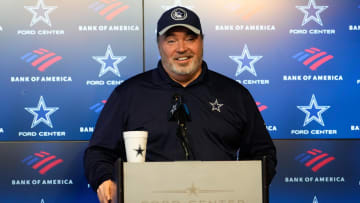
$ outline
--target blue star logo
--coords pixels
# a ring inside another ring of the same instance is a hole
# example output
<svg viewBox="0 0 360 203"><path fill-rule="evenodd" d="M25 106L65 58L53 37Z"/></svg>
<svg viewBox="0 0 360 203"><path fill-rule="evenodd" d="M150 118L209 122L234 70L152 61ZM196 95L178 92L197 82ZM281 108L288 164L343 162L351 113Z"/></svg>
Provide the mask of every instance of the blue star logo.
<svg viewBox="0 0 360 203"><path fill-rule="evenodd" d="M120 77L120 73L117 66L119 63L126 59L126 56L114 56L110 45L108 45L105 55L106 56L93 56L92 58L101 64L102 64L101 69L99 73L98 77L101 77L109 71L110 71L116 75L116 76Z"/></svg>
<svg viewBox="0 0 360 203"><path fill-rule="evenodd" d="M53 128L52 121L51 123L50 117L53 113L59 109L59 107L47 107L44 100L43 96L40 96L40 99L38 103L37 107L25 107L25 110L32 114L34 116L33 121L31 127L32 128L36 126L40 123L42 122L47 125L51 128Z"/></svg>
<svg viewBox="0 0 360 203"><path fill-rule="evenodd" d="M322 118L322 113L324 113L328 108L329 110L330 106L319 106L316 99L314 94L313 93L309 106L297 106L298 109L302 111L306 114L305 120L303 126L305 126L314 120L315 121L320 124L320 125L325 126L324 122Z"/></svg>
<svg viewBox="0 0 360 203"><path fill-rule="evenodd" d="M322 26L324 26L320 17L320 13L321 13L329 7L327 6L317 6L315 0L309 0L309 1L307 6L296 6L297 10L298 9L305 14L302 22L302 26L303 26L307 23L312 20Z"/></svg>
<svg viewBox="0 0 360 203"><path fill-rule="evenodd" d="M33 16L30 25L31 26L35 25L37 22L42 21L51 27L51 22L49 16L49 15L53 10L57 8L57 6L46 6L43 1L44 0L38 0L37 5L35 6L24 6L24 8L33 14Z"/></svg>
<svg viewBox="0 0 360 203"><path fill-rule="evenodd" d="M236 62L238 65L235 75L236 76L240 75L240 74L246 70L248 71L256 77L257 75L254 66L255 63L260 60L263 56L251 56L248 48L246 44L245 43L241 56L229 56L229 58Z"/></svg>

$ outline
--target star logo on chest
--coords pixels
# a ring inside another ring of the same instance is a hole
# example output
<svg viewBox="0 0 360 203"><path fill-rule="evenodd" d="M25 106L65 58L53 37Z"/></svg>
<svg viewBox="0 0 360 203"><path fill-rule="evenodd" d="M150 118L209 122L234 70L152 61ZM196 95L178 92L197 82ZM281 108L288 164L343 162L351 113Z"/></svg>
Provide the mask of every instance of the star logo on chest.
<svg viewBox="0 0 360 203"><path fill-rule="evenodd" d="M143 156L144 149L141 148L141 145L138 145L140 146L136 149L133 150L137 152L136 157L139 155Z"/></svg>
<svg viewBox="0 0 360 203"><path fill-rule="evenodd" d="M220 104L216 98L214 102L209 102L209 103L212 107L213 108L210 110L215 111L221 112L221 109L220 108L225 104Z"/></svg>

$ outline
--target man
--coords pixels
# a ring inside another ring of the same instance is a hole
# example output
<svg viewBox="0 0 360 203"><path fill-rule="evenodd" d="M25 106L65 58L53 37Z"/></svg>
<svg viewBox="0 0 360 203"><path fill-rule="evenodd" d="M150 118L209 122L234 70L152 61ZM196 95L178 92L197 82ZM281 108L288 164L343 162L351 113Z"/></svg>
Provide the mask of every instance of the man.
<svg viewBox="0 0 360 203"><path fill-rule="evenodd" d="M205 161L216 160L259 159L266 155L268 162L267 171L269 175L268 185L275 174L276 158L276 151L255 103L247 89L233 80L207 69L207 64L202 60L203 54L203 35L199 18L194 12L182 7L175 7L165 12L160 18L157 25L158 35L158 47L161 57L157 68L138 75L126 81L115 89L111 95L100 116L84 157L86 175L93 189L97 191L100 202L106 202L111 199L111 194L114 187L113 176L113 167L117 157L126 160L124 142L122 136L122 131L145 130L149 132L147 144L146 161L168 161L192 159ZM183 129L185 140L177 134L179 127L178 122L173 122L169 112L170 106L181 99L186 119L182 121L187 126Z"/></svg>

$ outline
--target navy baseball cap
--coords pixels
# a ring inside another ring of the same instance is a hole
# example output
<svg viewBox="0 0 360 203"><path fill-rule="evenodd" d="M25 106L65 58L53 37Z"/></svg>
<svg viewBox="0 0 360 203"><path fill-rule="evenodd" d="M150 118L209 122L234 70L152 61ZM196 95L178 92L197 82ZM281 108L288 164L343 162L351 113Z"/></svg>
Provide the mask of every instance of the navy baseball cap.
<svg viewBox="0 0 360 203"><path fill-rule="evenodd" d="M199 17L192 11L184 7L177 6L177 7L172 8L163 13L159 20L158 19L157 29L157 33L158 35L162 35L168 31L170 29L174 27L179 26L185 27L189 29L193 32L198 35L203 33L202 32L201 25Z"/></svg>

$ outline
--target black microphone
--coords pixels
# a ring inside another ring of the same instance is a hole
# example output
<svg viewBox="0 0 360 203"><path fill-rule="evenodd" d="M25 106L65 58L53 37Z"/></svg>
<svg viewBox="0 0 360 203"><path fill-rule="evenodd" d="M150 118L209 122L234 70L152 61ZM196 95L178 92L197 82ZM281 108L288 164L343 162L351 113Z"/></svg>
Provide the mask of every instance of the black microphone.
<svg viewBox="0 0 360 203"><path fill-rule="evenodd" d="M182 96L178 94L174 94L172 98L172 102L169 113L169 121L176 121L178 124L177 133L176 133L181 142L181 144L184 150L186 160L194 159L194 157L191 151L191 148L187 135L186 121L191 121L190 112L187 106L183 101L183 100Z"/></svg>
<svg viewBox="0 0 360 203"><path fill-rule="evenodd" d="M185 103L183 103L183 98L182 96L178 94L174 94L172 98L172 103L169 112L169 121L176 121L180 124L181 123L185 124L186 121L191 121L191 118L189 109Z"/></svg>

